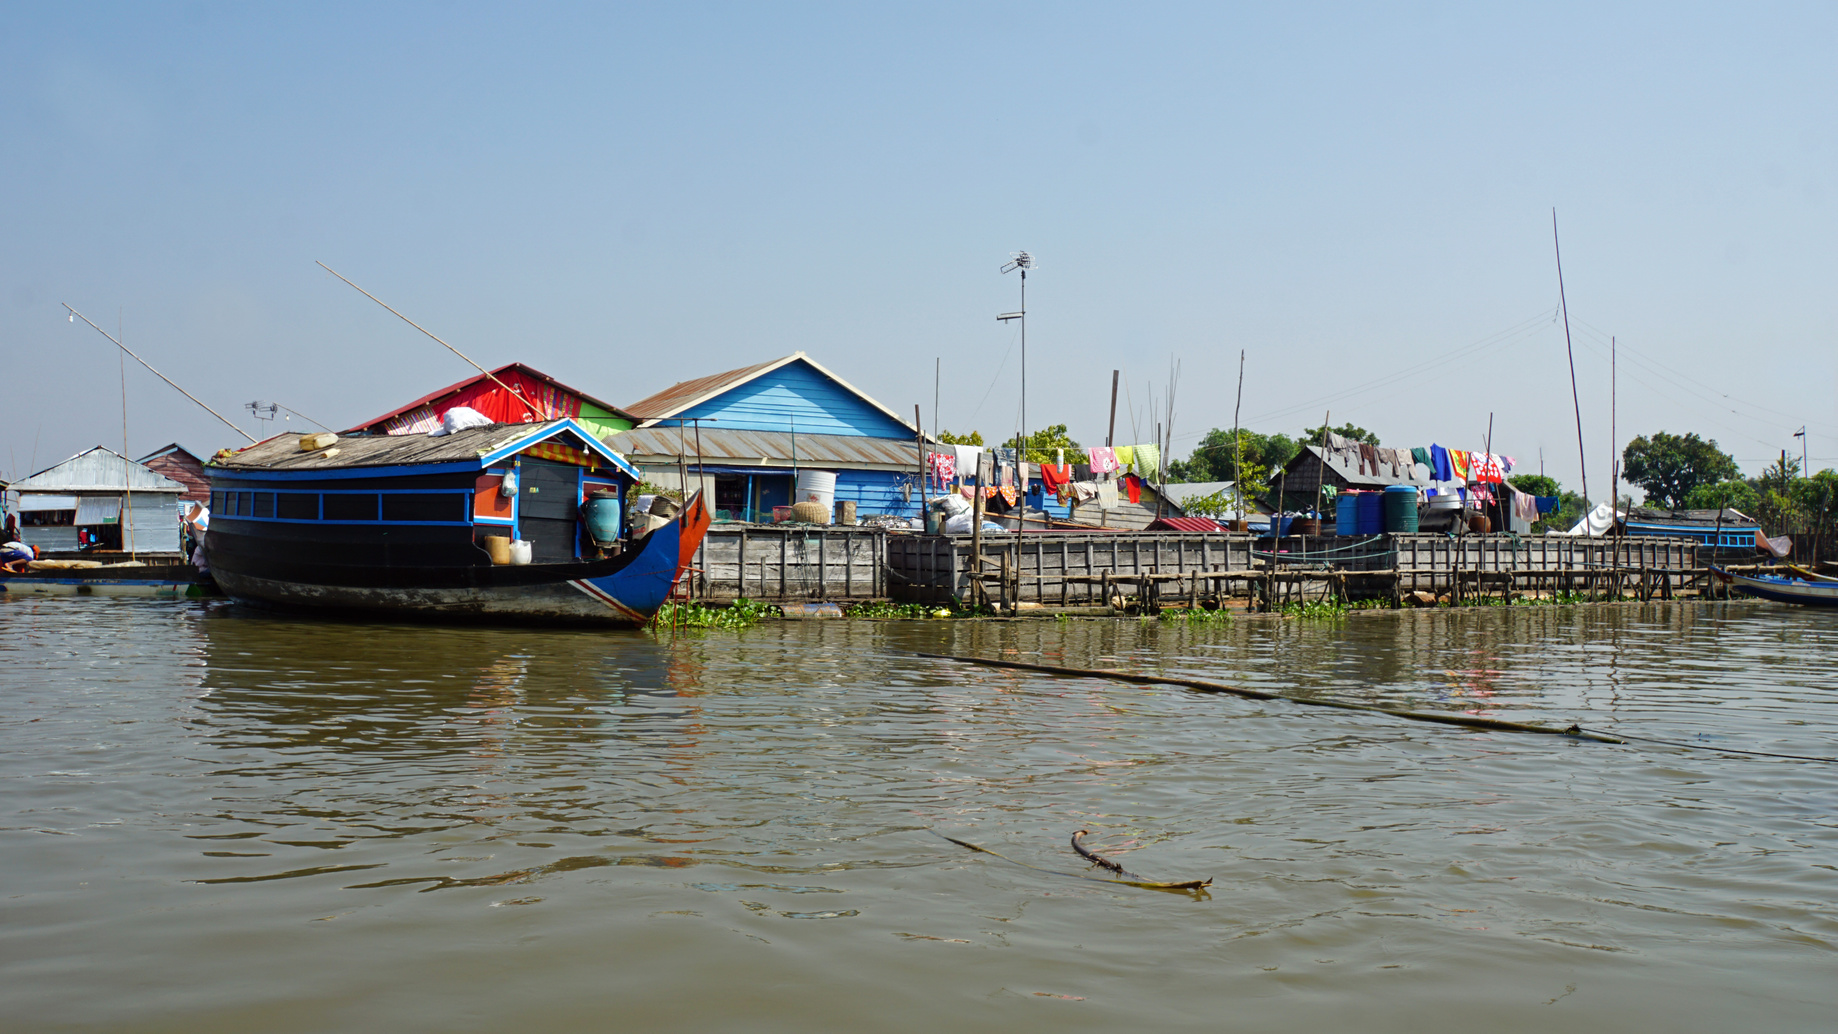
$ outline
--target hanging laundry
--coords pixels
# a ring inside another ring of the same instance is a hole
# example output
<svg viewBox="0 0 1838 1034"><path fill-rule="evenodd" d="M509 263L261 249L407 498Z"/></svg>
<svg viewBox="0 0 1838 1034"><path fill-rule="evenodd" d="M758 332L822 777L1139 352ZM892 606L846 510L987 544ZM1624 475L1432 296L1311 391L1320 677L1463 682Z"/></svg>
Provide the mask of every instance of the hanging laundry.
<svg viewBox="0 0 1838 1034"><path fill-rule="evenodd" d="M1415 447L1409 450L1412 462L1415 464L1422 464L1427 467L1432 467L1432 460L1430 451L1422 447Z"/></svg>
<svg viewBox="0 0 1838 1034"><path fill-rule="evenodd" d="M1158 444L1138 444L1134 446L1134 455L1138 465L1138 470L1146 477L1152 479L1158 475L1161 461Z"/></svg>
<svg viewBox="0 0 1838 1034"><path fill-rule="evenodd" d="M1073 479L1079 481L1085 481L1092 480L1094 471L1088 464L1072 464Z"/></svg>
<svg viewBox="0 0 1838 1034"><path fill-rule="evenodd" d="M1077 500L1081 502L1087 501L1097 497L1098 493L1098 485L1094 482L1086 480L1074 481L1069 486Z"/></svg>
<svg viewBox="0 0 1838 1034"><path fill-rule="evenodd" d="M1539 514L1536 498L1527 493L1514 490L1512 499L1514 514L1519 518L1528 522L1537 521Z"/></svg>
<svg viewBox="0 0 1838 1034"><path fill-rule="evenodd" d="M1133 474L1126 477L1124 481L1129 502L1133 504L1140 504L1143 479Z"/></svg>
<svg viewBox="0 0 1838 1034"><path fill-rule="evenodd" d="M1379 472L1379 463L1376 447L1366 443L1359 443L1358 447L1359 463L1359 474L1367 474L1369 465L1371 475L1376 476Z"/></svg>
<svg viewBox="0 0 1838 1034"><path fill-rule="evenodd" d="M1106 474L1118 469L1118 463L1113 449L1109 447L1100 447L1094 446L1087 450L1093 474Z"/></svg>
<svg viewBox="0 0 1838 1034"><path fill-rule="evenodd" d="M1516 461L1513 457L1507 456L1501 457L1504 473L1510 475L1517 465Z"/></svg>
<svg viewBox="0 0 1838 1034"><path fill-rule="evenodd" d="M1537 496L1536 501L1537 512L1543 516L1557 511L1560 507L1560 497L1551 497Z"/></svg>
<svg viewBox="0 0 1838 1034"><path fill-rule="evenodd" d="M1118 504L1117 482L1112 481L1097 482L1097 497L1100 508L1108 510L1116 508Z"/></svg>
<svg viewBox="0 0 1838 1034"><path fill-rule="evenodd" d="M1453 480L1465 483L1470 479L1470 454L1463 450L1449 450L1450 463L1453 471Z"/></svg>
<svg viewBox="0 0 1838 1034"><path fill-rule="evenodd" d="M1058 494L1061 488L1072 480L1072 469L1067 465L1041 464L1040 469L1041 481L1049 492Z"/></svg>
<svg viewBox="0 0 1838 1034"><path fill-rule="evenodd" d="M978 459L983 451L983 447L971 445L952 445L956 468L959 477L970 478L976 476Z"/></svg>
<svg viewBox="0 0 1838 1034"><path fill-rule="evenodd" d="M955 455L951 453L933 453L928 456L931 475L935 480L938 487L941 491L947 488L949 483L956 477L956 466Z"/></svg>
<svg viewBox="0 0 1838 1034"><path fill-rule="evenodd" d="M1486 483L1498 484L1504 481L1502 466L1499 456L1483 453L1475 453L1472 462L1474 480Z"/></svg>
<svg viewBox="0 0 1838 1034"><path fill-rule="evenodd" d="M1115 456L1120 466L1126 468L1133 467L1137 461L1134 446L1121 446L1114 449Z"/></svg>
<svg viewBox="0 0 1838 1034"><path fill-rule="evenodd" d="M1003 500L1011 507L1015 505L1020 497L1016 488L1011 484L1004 484L998 489Z"/></svg>
<svg viewBox="0 0 1838 1034"><path fill-rule="evenodd" d="M1440 482L1454 481L1453 467L1449 455L1449 451L1440 445L1432 444L1429 450L1431 458L1429 465L1431 469L1432 480Z"/></svg>

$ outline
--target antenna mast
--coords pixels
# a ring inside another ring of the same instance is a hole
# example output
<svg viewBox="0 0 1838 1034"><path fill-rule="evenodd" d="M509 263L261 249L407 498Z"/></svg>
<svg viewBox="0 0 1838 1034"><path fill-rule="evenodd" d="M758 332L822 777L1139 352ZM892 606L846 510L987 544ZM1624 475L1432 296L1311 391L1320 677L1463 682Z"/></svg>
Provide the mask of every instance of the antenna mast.
<svg viewBox="0 0 1838 1034"><path fill-rule="evenodd" d="M1021 307L1019 311L998 315L998 322L1005 322L1011 319L1019 319L1021 335L1021 359L1020 430L1017 436L1017 459L1025 462L1026 419L1026 282L1028 271L1036 266L1032 257L1027 251L1015 252L1010 261L999 268L1005 274L1014 270L1020 270Z"/></svg>

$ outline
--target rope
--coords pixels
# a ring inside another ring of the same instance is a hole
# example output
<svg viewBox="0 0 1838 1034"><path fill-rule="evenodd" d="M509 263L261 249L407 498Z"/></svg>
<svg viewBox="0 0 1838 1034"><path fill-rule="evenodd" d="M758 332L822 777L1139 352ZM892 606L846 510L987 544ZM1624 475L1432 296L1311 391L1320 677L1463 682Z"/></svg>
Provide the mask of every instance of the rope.
<svg viewBox="0 0 1838 1034"><path fill-rule="evenodd" d="M1558 735L1600 742L1620 744L1627 741L1614 735L1587 731L1574 724L1563 728L1457 714L1409 711L1338 701L1301 698L1183 677L1139 675L1107 669L1084 669L953 655L942 655L919 652L916 656L983 666L1035 671L1066 676L1104 679L1137 684L1170 684L1206 692L1233 695L1249 699L1289 702L1293 704L1386 715L1410 720L1480 729Z"/></svg>
<svg viewBox="0 0 1838 1034"><path fill-rule="evenodd" d="M1018 866L1032 870L1065 877L1103 883L1130 886L1147 889L1201 892L1214 881L1210 878L1203 880L1172 882L1149 881L1139 878L1131 880L1125 879L1115 879L1049 869L1012 859L993 850L939 833L935 830L927 830L942 839L975 852L988 854Z"/></svg>
<svg viewBox="0 0 1838 1034"><path fill-rule="evenodd" d="M1620 733L1623 739L1713 752L1805 761L1838 764L1838 757L1811 756L1746 750L1680 741L1638 736Z"/></svg>

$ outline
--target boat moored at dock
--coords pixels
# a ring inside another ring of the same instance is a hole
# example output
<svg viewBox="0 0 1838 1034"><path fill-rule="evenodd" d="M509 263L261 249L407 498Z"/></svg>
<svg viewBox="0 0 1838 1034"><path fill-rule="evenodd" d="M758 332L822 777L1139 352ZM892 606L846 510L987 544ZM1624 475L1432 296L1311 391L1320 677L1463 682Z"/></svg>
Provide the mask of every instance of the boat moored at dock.
<svg viewBox="0 0 1838 1034"><path fill-rule="evenodd" d="M618 539L596 540L581 514L591 498L602 534L606 509L618 507L639 472L572 418L527 424L495 424L440 434L333 436L281 435L238 452L221 454L210 463L213 520L205 542L210 566L220 588L237 601L296 608L456 619L532 620L629 626L646 623L662 605L709 527L709 513L699 496L659 528L634 536L628 521L617 520Z"/></svg>

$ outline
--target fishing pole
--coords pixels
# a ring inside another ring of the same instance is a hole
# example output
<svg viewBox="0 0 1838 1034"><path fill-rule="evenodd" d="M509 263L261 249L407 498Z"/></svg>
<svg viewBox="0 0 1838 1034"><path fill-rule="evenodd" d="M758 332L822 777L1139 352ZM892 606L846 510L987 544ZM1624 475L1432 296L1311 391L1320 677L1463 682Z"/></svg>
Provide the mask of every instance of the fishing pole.
<svg viewBox="0 0 1838 1034"><path fill-rule="evenodd" d="M110 335L86 316L66 303L60 303L69 311L74 318L79 318L117 345L120 349L172 387L248 440L252 445L258 441L239 427L228 420L153 367L114 336Z"/></svg>

